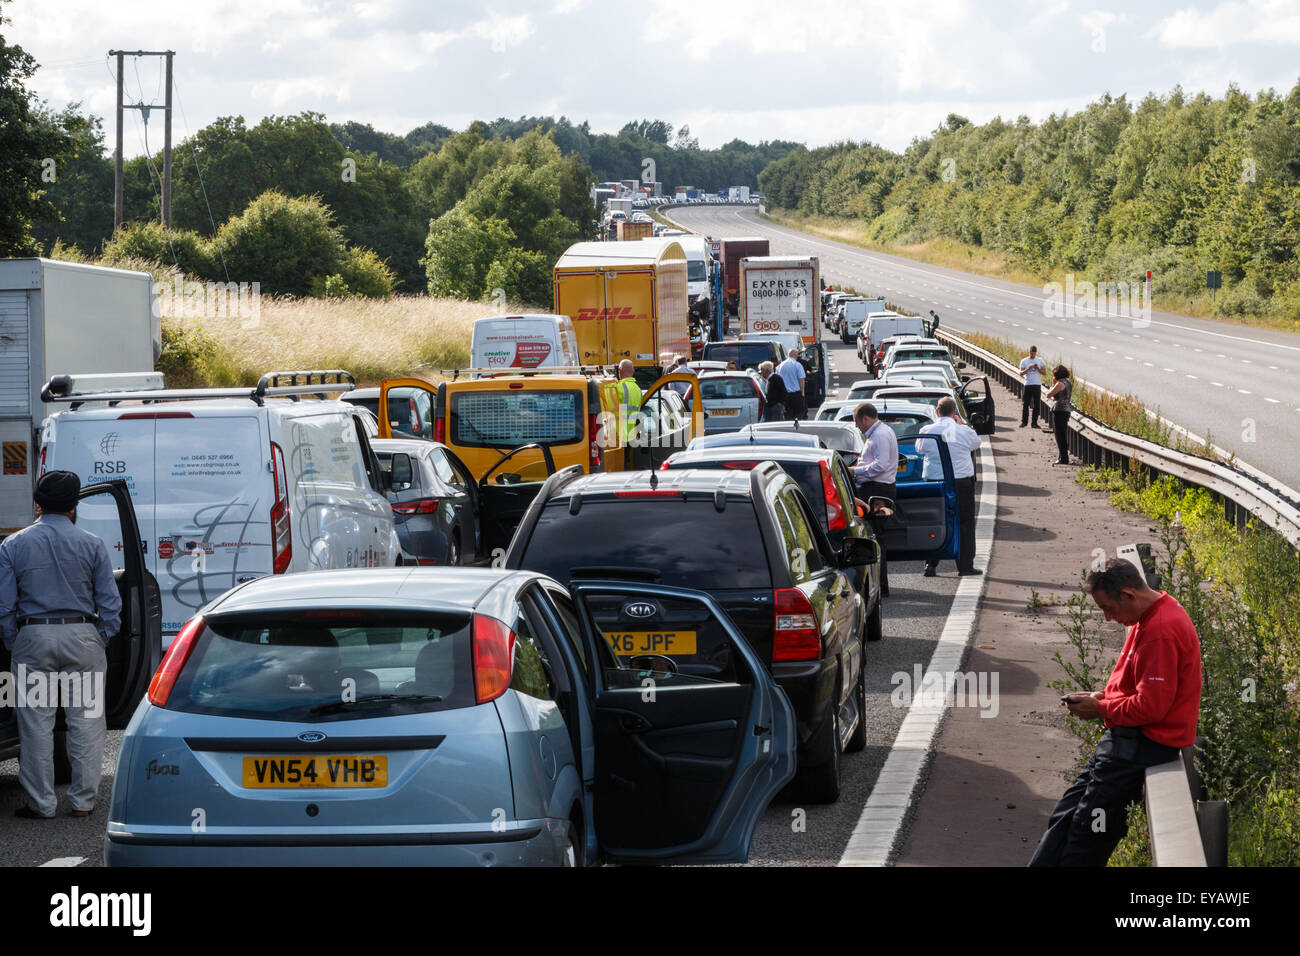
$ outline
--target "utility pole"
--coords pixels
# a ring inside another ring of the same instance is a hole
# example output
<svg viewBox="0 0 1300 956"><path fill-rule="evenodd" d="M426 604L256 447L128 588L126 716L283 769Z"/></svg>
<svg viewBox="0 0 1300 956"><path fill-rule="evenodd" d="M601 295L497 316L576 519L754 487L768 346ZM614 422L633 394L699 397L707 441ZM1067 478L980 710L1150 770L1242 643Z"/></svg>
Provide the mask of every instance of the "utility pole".
<svg viewBox="0 0 1300 956"><path fill-rule="evenodd" d="M164 148L161 205L161 217L163 226L169 229L171 225L171 191L172 152L171 147L172 123L173 66L174 51L136 51L110 50L109 55L117 58L116 152L115 161L114 205L114 233L120 228L124 217L123 142L123 109L139 109L146 125L151 110L160 109L164 111ZM123 99L123 76L124 56L165 56L166 95L164 104L124 104Z"/></svg>

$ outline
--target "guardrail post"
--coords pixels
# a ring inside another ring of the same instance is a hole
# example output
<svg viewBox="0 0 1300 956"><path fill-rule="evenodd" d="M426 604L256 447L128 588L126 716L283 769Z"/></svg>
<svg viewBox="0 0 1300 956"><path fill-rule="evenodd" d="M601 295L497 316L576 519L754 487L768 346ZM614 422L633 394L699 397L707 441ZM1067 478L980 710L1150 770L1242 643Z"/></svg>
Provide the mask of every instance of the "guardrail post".
<svg viewBox="0 0 1300 956"><path fill-rule="evenodd" d="M1206 853L1202 843L1200 826L1189 787L1181 752L1174 760L1148 768L1145 773L1144 795L1147 817L1152 866L1206 867Z"/></svg>
<svg viewBox="0 0 1300 956"><path fill-rule="evenodd" d="M1229 809L1227 801L1198 801L1196 809L1197 821L1207 866L1220 868L1228 866Z"/></svg>

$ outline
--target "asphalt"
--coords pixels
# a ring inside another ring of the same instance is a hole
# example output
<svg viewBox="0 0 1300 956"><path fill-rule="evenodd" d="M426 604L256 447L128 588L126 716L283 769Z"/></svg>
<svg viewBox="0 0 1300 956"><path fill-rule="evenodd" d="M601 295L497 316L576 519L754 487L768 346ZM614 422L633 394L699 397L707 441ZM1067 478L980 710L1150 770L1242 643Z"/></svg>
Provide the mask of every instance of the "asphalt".
<svg viewBox="0 0 1300 956"><path fill-rule="evenodd" d="M921 314L936 310L944 327L959 331L977 331L1005 338L1027 347L1034 343L1049 361L1059 356L1077 375L1112 391L1138 394L1147 406L1197 435L1211 434L1215 444L1293 488L1300 488L1300 460L1293 452L1300 438L1300 395L1295 384L1300 374L1300 335L1151 311L1148 325L1098 309L1060 318L1045 318L1043 289L922 263L808 235L768 221L749 208L700 206L669 210L667 214L687 229L715 236L767 236L774 255L817 254L828 285L846 284Z"/></svg>

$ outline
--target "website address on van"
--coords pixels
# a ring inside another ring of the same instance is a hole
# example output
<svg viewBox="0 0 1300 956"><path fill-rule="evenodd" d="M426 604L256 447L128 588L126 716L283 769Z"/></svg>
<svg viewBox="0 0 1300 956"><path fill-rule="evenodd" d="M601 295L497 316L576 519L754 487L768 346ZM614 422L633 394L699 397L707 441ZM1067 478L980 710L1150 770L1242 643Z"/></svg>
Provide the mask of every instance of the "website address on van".
<svg viewBox="0 0 1300 956"><path fill-rule="evenodd" d="M1114 917L1116 928L1164 928L1197 929L1207 933L1211 928L1248 928L1252 925L1249 917L1191 917L1173 916L1151 917Z"/></svg>

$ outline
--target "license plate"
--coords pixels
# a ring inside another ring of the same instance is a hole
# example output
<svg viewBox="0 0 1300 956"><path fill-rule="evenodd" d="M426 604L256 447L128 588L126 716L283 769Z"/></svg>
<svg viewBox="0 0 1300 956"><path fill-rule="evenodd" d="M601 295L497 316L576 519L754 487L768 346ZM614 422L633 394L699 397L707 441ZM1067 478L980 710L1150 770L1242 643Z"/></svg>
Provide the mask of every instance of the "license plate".
<svg viewBox="0 0 1300 956"><path fill-rule="evenodd" d="M387 755L375 755L321 754L309 756L247 756L243 758L242 784L244 788L255 789L311 788L381 788L387 786Z"/></svg>
<svg viewBox="0 0 1300 956"><path fill-rule="evenodd" d="M641 631L623 632L605 632L605 638L618 656L633 656L643 654L661 654L671 656L696 655L697 631Z"/></svg>
<svg viewBox="0 0 1300 956"><path fill-rule="evenodd" d="M721 416L737 416L739 413L739 409L731 408L719 408L713 410L712 413Z"/></svg>

